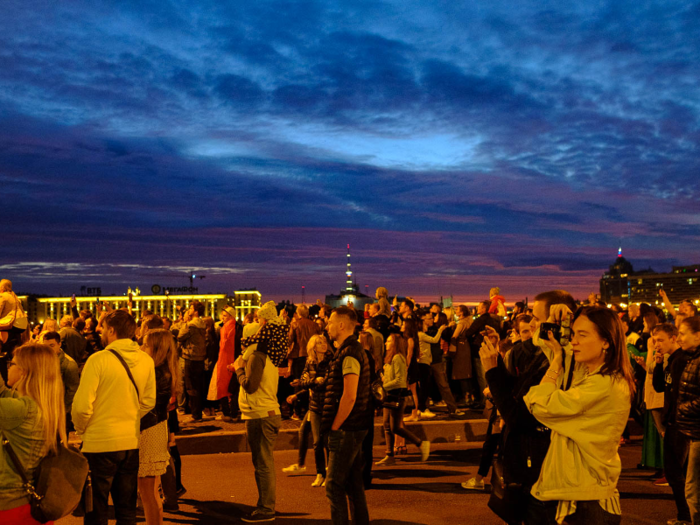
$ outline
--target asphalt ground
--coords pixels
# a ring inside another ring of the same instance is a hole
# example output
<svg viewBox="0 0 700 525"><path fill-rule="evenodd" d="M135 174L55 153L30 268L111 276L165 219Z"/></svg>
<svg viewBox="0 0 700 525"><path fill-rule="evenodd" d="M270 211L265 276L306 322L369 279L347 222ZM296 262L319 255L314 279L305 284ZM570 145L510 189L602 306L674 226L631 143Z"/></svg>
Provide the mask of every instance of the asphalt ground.
<svg viewBox="0 0 700 525"><path fill-rule="evenodd" d="M399 456L396 466L375 469L373 488L366 493L372 523L381 525L438 524L459 524L494 525L502 523L487 507L488 493L464 491L459 484L476 474L481 451L480 444L470 443L435 445L428 461L421 464L416 447L409 446L407 456ZM165 515L165 523L180 524L218 524L239 523L239 517L253 511L257 498L257 494L250 454L246 453L183 456L183 482L188 491L180 501L180 513ZM650 479L653 472L636 468L641 456L641 442L637 442L620 448L623 470L618 486L622 498L623 524L664 524L676 515L670 487L654 487ZM277 473L277 523L282 525L317 524L330 524L330 508L323 489L310 486L315 477L312 451L307 455L307 474L289 477L281 472L282 468L296 462L295 450L275 451L275 469ZM82 519L70 517L58 521L56 525L76 525L82 523ZM384 446L374 448L375 462L384 456Z"/></svg>

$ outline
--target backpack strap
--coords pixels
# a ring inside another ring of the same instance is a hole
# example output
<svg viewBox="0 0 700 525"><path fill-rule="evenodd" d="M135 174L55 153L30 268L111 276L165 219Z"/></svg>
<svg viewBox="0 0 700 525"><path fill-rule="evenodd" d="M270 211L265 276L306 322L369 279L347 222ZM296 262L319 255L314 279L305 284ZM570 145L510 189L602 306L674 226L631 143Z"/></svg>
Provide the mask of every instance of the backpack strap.
<svg viewBox="0 0 700 525"><path fill-rule="evenodd" d="M132 374L130 368L126 362L120 354L116 351L112 349L108 349L108 351L115 355L120 362L123 366L137 393L137 398L141 399L140 398L140 393Z"/></svg>

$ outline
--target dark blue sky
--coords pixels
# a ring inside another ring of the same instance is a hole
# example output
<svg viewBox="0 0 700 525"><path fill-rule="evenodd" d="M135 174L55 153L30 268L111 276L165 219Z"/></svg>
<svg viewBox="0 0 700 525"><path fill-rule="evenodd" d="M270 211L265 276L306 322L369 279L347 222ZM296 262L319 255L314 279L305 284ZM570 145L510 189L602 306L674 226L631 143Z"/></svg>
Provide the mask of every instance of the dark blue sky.
<svg viewBox="0 0 700 525"><path fill-rule="evenodd" d="M584 297L614 258L621 239L625 256L638 266L666 270L673 264L700 263L700 7L695 2L458 2L370 1L322 2L139 2L4 2L0 26L0 180L3 228L0 275L15 280L17 290L70 294L83 284L121 292L127 286L182 285L190 267L207 275L199 289L224 292L255 285L268 297L297 299L303 283L310 298L338 290L344 283L345 244L351 242L358 285L387 286L391 293L429 298L452 293L459 299L478 299L499 284L509 301L557 286Z"/></svg>

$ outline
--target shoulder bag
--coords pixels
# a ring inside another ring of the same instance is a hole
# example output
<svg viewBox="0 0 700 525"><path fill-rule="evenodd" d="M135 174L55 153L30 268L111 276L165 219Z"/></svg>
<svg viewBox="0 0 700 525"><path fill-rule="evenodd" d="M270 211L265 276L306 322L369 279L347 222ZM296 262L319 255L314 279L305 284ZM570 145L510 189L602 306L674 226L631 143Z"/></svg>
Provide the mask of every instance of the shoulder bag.
<svg viewBox="0 0 700 525"><path fill-rule="evenodd" d="M28 478L27 473L5 435L0 433L2 445L20 477L26 491L30 498L32 517L41 523L57 520L70 514L79 504L88 473L88 462L81 452L71 446L64 446L59 440L56 454L48 454L38 465L34 481Z"/></svg>

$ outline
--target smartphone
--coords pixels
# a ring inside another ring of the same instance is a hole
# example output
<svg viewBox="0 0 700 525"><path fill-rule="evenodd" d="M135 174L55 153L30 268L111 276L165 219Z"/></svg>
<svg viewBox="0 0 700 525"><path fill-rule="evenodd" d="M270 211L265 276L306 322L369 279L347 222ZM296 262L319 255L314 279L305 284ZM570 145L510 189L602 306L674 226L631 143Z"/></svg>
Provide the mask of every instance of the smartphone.
<svg viewBox="0 0 700 525"><path fill-rule="evenodd" d="M539 338L548 342L549 338L548 332L552 332L553 336L557 342L561 342L561 329L560 325L553 323L542 323L540 326Z"/></svg>
<svg viewBox="0 0 700 525"><path fill-rule="evenodd" d="M72 294L72 300L75 300L76 299L76 295L74 294Z"/></svg>

